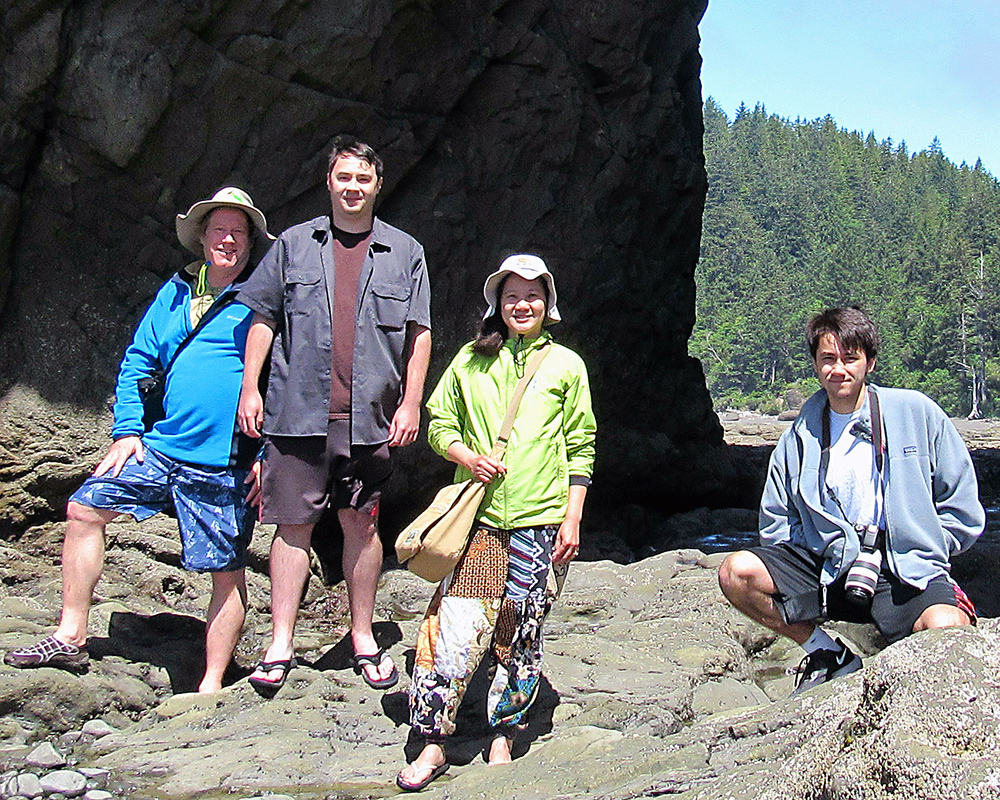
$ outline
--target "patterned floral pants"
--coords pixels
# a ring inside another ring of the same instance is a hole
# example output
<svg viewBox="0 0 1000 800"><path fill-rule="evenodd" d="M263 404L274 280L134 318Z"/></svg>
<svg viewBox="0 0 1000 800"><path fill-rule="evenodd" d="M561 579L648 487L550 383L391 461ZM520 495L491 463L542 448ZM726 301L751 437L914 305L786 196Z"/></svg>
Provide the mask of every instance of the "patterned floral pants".
<svg viewBox="0 0 1000 800"><path fill-rule="evenodd" d="M452 574L441 583L431 601L419 630L413 679L410 694L411 723L417 731L432 737L453 734L458 707L475 672L487 650L491 650L496 670L487 696L487 713L491 727L520 725L536 696L541 678L542 624L563 585L568 565L552 565L551 558L557 525L509 530L497 530L483 527L475 529L468 547Z"/></svg>

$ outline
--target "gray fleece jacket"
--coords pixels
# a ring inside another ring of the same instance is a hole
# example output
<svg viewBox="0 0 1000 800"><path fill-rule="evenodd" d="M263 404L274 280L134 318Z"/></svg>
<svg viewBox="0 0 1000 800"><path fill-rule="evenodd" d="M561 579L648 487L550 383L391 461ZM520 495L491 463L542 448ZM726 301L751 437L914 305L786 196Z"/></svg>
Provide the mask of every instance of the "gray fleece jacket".
<svg viewBox="0 0 1000 800"><path fill-rule="evenodd" d="M951 556L970 547L985 528L985 512L978 498L978 484L968 449L944 411L928 397L914 390L890 389L869 385L880 401L886 451L885 470L885 510L887 529L887 567L902 580L922 591L934 576L949 573ZM860 551L859 538L852 525L822 508L824 476L820 475L822 417L825 407L825 392L820 390L805 403L799 416L781 438L771 458L760 510L759 525L761 544L793 543L825 558L821 582L828 585L848 570ZM871 427L870 408L866 401L859 424Z"/></svg>

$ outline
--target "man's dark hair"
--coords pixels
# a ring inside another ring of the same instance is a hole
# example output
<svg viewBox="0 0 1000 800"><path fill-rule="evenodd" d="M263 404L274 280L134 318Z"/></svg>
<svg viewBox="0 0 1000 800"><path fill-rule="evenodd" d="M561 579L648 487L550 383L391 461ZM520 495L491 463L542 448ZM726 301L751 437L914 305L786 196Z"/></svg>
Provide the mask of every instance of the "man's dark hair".
<svg viewBox="0 0 1000 800"><path fill-rule="evenodd" d="M336 136L333 140L328 162L328 174L338 158L343 155L351 155L369 163L374 167L378 179L382 178L383 162L371 146L350 135L344 134Z"/></svg>
<svg viewBox="0 0 1000 800"><path fill-rule="evenodd" d="M846 350L863 350L870 361L876 358L880 344L880 338L874 322L858 306L829 308L813 316L808 322L806 328L806 336L812 357L815 359L821 338L828 333L834 335Z"/></svg>

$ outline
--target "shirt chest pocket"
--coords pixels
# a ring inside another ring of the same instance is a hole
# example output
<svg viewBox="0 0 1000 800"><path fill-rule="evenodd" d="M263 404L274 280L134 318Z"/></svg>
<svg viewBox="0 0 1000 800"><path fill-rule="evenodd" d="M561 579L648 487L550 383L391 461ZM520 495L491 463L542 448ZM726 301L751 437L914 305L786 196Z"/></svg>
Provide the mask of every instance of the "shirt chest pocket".
<svg viewBox="0 0 1000 800"><path fill-rule="evenodd" d="M900 468L921 475L932 475L934 471L929 453L924 448L917 444L901 445L894 450L889 449L890 464L896 464Z"/></svg>
<svg viewBox="0 0 1000 800"><path fill-rule="evenodd" d="M371 285L372 305L376 323L379 327L390 330L401 330L405 325L407 319L410 295L410 287L391 284L380 283Z"/></svg>
<svg viewBox="0 0 1000 800"><path fill-rule="evenodd" d="M284 304L288 314L304 314L313 313L326 307L326 303L322 297L321 270L316 267L294 265L289 267L286 274Z"/></svg>

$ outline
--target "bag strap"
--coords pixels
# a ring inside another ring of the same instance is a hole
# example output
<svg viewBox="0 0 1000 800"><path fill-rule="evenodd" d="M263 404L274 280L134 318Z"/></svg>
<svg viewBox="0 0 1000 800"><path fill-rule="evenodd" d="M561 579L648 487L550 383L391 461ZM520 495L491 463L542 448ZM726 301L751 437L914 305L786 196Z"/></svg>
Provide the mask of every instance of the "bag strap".
<svg viewBox="0 0 1000 800"><path fill-rule="evenodd" d="M235 301L236 297L236 292L231 292L217 299L213 304L202 316L197 324L180 344L168 363L164 368L164 376L168 373L173 364L184 349L193 339L207 324L212 319L225 307Z"/></svg>
<svg viewBox="0 0 1000 800"><path fill-rule="evenodd" d="M527 364L523 375L516 386L496 441L490 453L490 458L497 459L502 457L504 453L513 428L514 421L521 401L531 380L537 371L550 348L551 340L547 339L542 344Z"/></svg>

